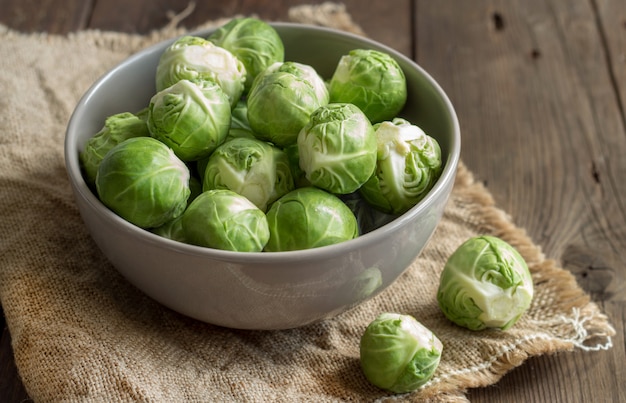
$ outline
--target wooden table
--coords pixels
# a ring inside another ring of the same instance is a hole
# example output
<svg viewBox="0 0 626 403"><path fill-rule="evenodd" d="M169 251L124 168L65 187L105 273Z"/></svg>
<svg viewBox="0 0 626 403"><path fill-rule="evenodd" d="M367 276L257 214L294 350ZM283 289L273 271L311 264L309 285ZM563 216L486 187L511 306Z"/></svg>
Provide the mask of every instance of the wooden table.
<svg viewBox="0 0 626 403"><path fill-rule="evenodd" d="M575 352L532 358L491 387L468 391L473 402L626 402L626 360L624 326L626 319L626 156L626 4L623 0L498 0L377 1L342 0L350 14L369 36L415 59L441 83L458 111L463 139L462 160L491 191L499 207L508 212L518 226L524 227L549 258L557 259L561 266L575 274L580 284L608 314L617 331L612 350L597 352ZM136 1L120 0L48 0L42 1L0 0L0 23L22 32L43 31L59 34L85 29L111 30L142 33L166 25L168 11L181 12L189 3L185 0ZM253 13L267 20L286 19L289 6L322 1L270 0L223 1L197 1L195 12L181 23L189 28L210 19ZM14 365L9 333L2 316L2 337L0 345L0 402L18 402L28 398Z"/></svg>

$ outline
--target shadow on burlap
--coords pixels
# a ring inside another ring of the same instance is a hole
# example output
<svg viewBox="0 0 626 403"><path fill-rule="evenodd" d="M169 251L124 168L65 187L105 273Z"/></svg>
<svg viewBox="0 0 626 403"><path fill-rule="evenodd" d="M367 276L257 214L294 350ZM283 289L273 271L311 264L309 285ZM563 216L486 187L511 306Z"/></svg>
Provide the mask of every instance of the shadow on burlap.
<svg viewBox="0 0 626 403"><path fill-rule="evenodd" d="M494 384L508 371L532 356L568 350L594 350L610 348L613 330L604 314L577 285L573 276L546 258L521 228L516 227L462 163L459 168L457 180L442 221L425 251L399 280L377 297L331 320L296 329L280 331L246 331L221 328L189 319L158 305L124 280L97 249L80 219L65 172L63 157L64 128L79 98L100 75L131 54L157 41L184 33L173 24L165 29L145 36L91 31L62 36L17 33L0 26L0 102L0 209L4 215L0 225L0 297L12 337L16 363L27 391L37 401L110 401L129 400L152 401L355 401L396 399L410 401L466 401L464 390ZM439 274L447 257L467 238L481 234L497 235L515 246L529 263L537 292L530 311L510 331L471 332L452 325L439 313L435 297ZM442 361L433 379L418 392L394 397L368 384L359 369L358 341L367 324L384 310L411 314L436 333L445 346ZM321 24L362 34L342 6L329 3L319 7L303 6L291 10L292 21ZM199 28L207 28L225 22L216 21Z"/></svg>

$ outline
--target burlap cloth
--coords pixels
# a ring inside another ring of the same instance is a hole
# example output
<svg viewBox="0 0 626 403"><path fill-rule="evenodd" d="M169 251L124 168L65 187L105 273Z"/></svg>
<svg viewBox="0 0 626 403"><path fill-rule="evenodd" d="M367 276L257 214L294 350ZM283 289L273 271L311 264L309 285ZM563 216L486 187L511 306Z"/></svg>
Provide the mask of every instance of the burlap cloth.
<svg viewBox="0 0 626 403"><path fill-rule="evenodd" d="M184 317L157 304L125 281L96 247L79 217L65 172L63 156L64 133L68 119L80 96L100 75L131 54L155 42L183 32L173 25L146 36L90 31L61 36L16 33L0 25L0 228L0 297L12 339L16 363L28 393L37 402L74 401L151 401L155 402L210 401L382 401L392 396L368 384L359 369L358 341L367 324L384 310L411 314L435 332L445 345L442 361L433 379L420 391L395 398L411 401L466 401L464 390L493 384L508 371L532 356L566 350L593 350L610 348L614 331L602 312L577 285L574 277L543 256L538 246L495 205L491 196L461 163L458 178L440 226L423 254L399 280L377 297L331 320L287 331L244 331L221 328ZM536 285L536 296L529 312L509 331L470 332L450 324L438 310L435 297L439 273L447 257L466 238L480 234L494 234L513 244L528 261ZM291 20L319 24L360 32L342 6L329 4L319 7L302 6L291 10Z"/></svg>

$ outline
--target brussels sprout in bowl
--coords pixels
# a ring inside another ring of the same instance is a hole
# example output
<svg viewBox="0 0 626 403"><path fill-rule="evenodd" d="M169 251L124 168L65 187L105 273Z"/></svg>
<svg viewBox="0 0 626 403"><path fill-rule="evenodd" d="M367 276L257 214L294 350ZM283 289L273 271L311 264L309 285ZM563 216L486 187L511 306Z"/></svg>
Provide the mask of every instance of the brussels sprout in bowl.
<svg viewBox="0 0 626 403"><path fill-rule="evenodd" d="M439 142L442 161L441 174L432 187L415 205L382 226L340 243L310 249L275 252L240 252L215 249L172 240L126 221L104 205L82 174L79 156L89 139L101 130L107 117L124 112L138 112L147 106L156 92L155 75L160 56L176 39L160 43L131 56L98 80L80 100L68 125L65 146L66 167L81 216L97 245L121 274L131 283L161 304L190 317L213 324L240 329L281 329L297 327L335 316L380 293L400 276L425 247L440 220L453 185L460 152L460 133L456 114L445 93L431 76L411 60L390 48L369 39L327 28L288 23L273 23L273 27L283 41L286 60L312 66L324 80L329 80L342 56L354 49L373 49L387 53L396 60L406 76L407 101L399 116L415 124ZM207 38L214 30L207 30L193 34Z"/></svg>

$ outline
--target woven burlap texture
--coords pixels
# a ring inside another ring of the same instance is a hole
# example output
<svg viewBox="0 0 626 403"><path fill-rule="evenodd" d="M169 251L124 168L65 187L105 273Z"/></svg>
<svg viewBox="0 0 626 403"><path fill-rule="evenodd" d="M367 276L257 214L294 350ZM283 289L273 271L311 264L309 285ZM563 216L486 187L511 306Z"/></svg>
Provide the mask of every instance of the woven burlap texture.
<svg viewBox="0 0 626 403"><path fill-rule="evenodd" d="M421 257L387 290L367 302L331 320L296 329L280 331L246 331L226 329L192 320L158 305L124 280L95 246L79 216L66 175L63 157L64 130L78 99L99 76L131 54L162 39L184 33L173 25L145 36L91 31L62 36L21 34L0 26L0 195L0 297L12 339L16 364L28 392L36 402L79 401L250 401L366 401L396 399L407 401L466 401L465 390L495 383L509 370L523 363L528 357L565 350L594 350L610 347L613 331L606 317L577 285L574 277L543 256L521 228L516 227L462 163L459 168L456 184L442 221ZM467 238L481 234L497 235L515 246L530 264L537 292L530 311L509 331L471 332L452 325L440 313L435 298L439 274L447 257ZM359 369L358 342L367 324L383 311L411 314L436 333L445 346L442 361L433 379L421 391L395 397L368 384ZM291 20L360 32L341 5L326 4L320 7L305 6L292 9ZM217 20L198 29L224 23Z"/></svg>

